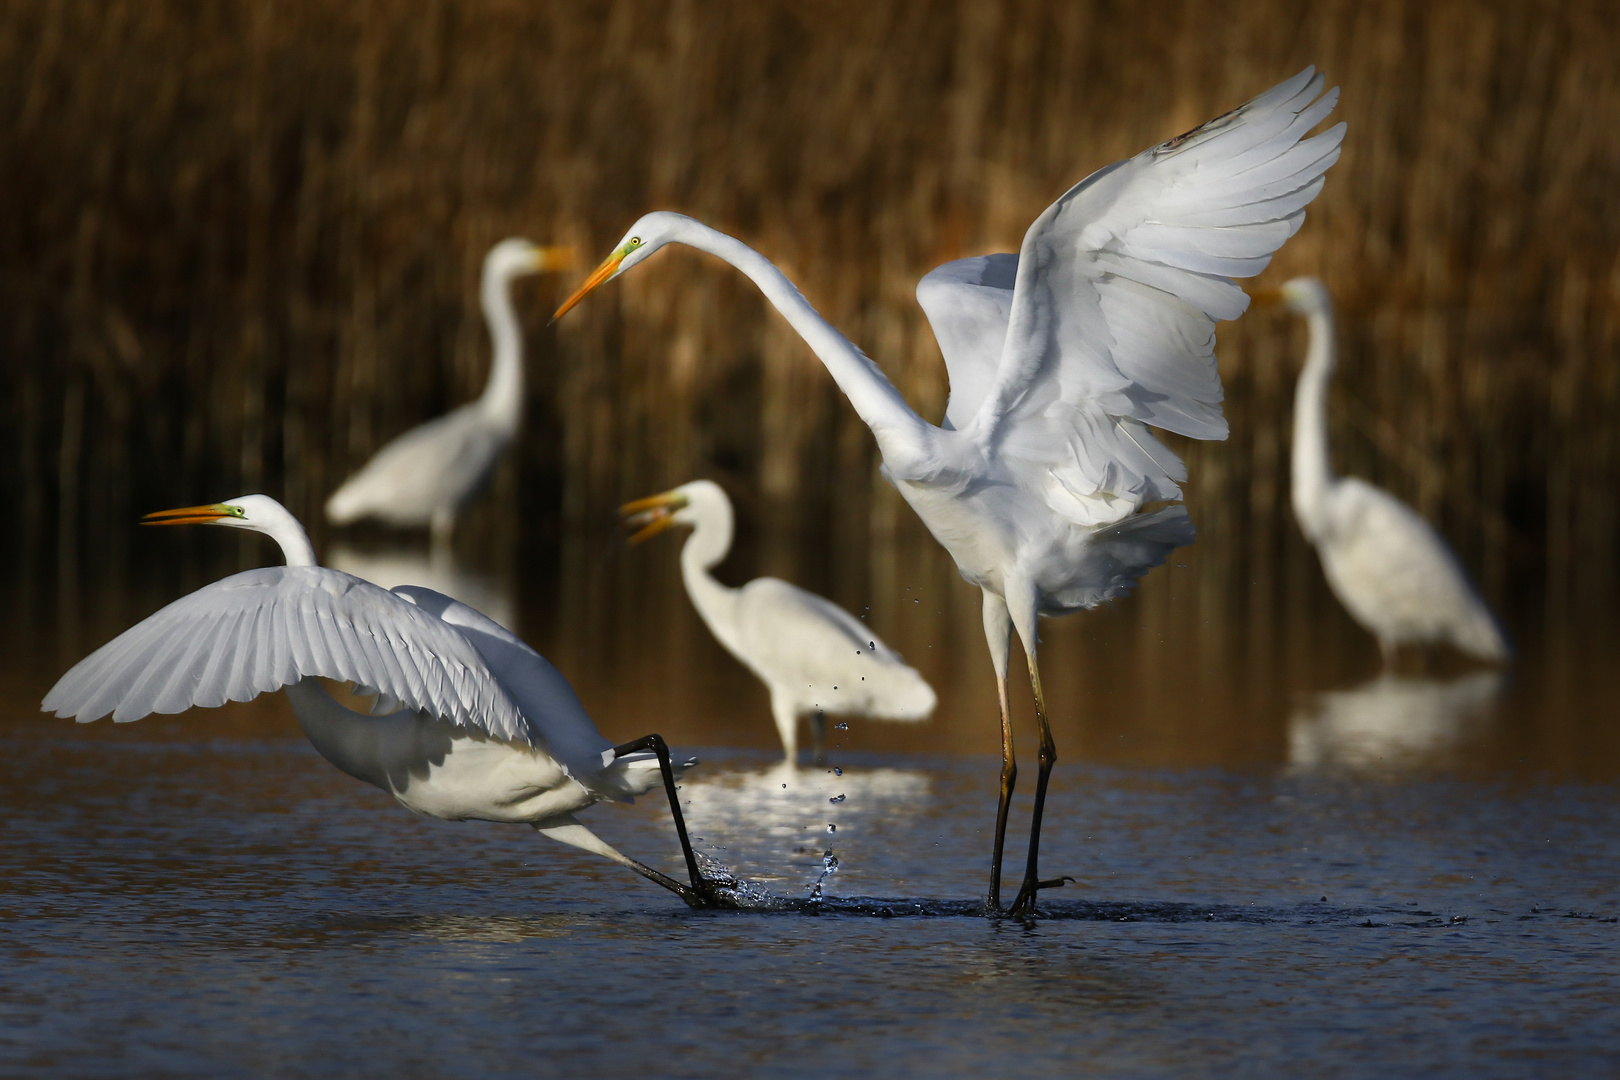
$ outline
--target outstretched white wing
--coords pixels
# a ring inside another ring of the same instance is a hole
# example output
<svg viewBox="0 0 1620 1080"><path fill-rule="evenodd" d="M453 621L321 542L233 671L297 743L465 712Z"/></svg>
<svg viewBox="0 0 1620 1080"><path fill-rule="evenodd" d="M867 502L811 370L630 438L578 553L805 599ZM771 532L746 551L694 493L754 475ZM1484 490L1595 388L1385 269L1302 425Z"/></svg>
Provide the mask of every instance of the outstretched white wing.
<svg viewBox="0 0 1620 1080"><path fill-rule="evenodd" d="M1041 474L1052 509L1084 525L1116 521L1148 500L1179 497L1185 467L1146 428L1151 425L1203 440L1225 438L1221 388L1213 351L1215 322L1242 314L1248 299L1231 278L1256 275L1303 221L1304 208L1321 189L1324 172L1338 159L1343 123L1312 138L1303 137L1332 111L1339 92L1322 93L1324 79L1310 68L1222 117L1090 176L1051 205L1026 231L993 379L961 388L984 396L971 402L953 385L948 417L955 423L973 409L971 423L958 423L993 453ZM1006 265L987 265L984 280L953 286L985 310L971 331L979 343L995 340L986 290L1001 290ZM923 300L937 329L934 306Z"/></svg>
<svg viewBox="0 0 1620 1080"><path fill-rule="evenodd" d="M934 332L947 367L949 396L943 428L960 430L967 427L994 384L997 363L1002 353L1013 301L1019 256L1003 253L960 259L937 267L919 281L915 294Z"/></svg>
<svg viewBox="0 0 1620 1080"><path fill-rule="evenodd" d="M194 706L215 707L228 700L245 701L312 675L353 682L395 698L407 707L507 740L530 742L528 725L476 648L453 627L390 592L340 571L314 566L260 568L233 575L173 602L79 662L46 695L42 708L86 722L113 712L115 722L133 721L152 713L177 713Z"/></svg>

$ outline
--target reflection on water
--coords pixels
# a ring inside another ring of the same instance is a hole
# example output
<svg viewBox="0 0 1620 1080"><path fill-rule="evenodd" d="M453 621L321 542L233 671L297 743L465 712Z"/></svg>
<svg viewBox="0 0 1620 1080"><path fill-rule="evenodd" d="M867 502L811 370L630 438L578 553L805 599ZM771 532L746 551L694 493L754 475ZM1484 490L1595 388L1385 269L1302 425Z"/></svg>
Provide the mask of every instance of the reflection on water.
<svg viewBox="0 0 1620 1080"><path fill-rule="evenodd" d="M1289 761L1299 767L1339 766L1398 768L1437 765L1459 752L1470 739L1481 736L1489 717L1489 707L1506 684L1506 675L1495 670L1473 672L1449 680L1384 673L1353 689L1324 692L1289 721Z"/></svg>
<svg viewBox="0 0 1620 1080"><path fill-rule="evenodd" d="M402 585L419 585L447 595L480 611L508 629L516 629L516 612L512 588L492 574L483 573L457 563L453 552L440 545L428 551L400 548L372 550L335 542L326 554L324 564L389 589Z"/></svg>
<svg viewBox="0 0 1620 1080"><path fill-rule="evenodd" d="M656 730L703 762L681 781L687 815L707 854L798 905L778 913L689 912L655 885L519 827L421 820L327 766L303 740L282 695L128 725L75 725L38 714L40 695L76 659L175 597L274 554L205 535L134 534L126 556L0 581L0 965L22 975L0 980L0 1075L102 1075L349 1074L533 1076L537 1059L566 1074L772 1075L1072 1075L1078 1060L1094 1075L1295 1075L1299 1062L1355 1062L1362 1072L1468 1076L1527 1070L1571 1076L1614 1072L1613 1014L1620 1005L1620 797L1614 625L1533 607L1506 614L1524 649L1511 671L1373 678L1378 651L1328 595L1308 549L1243 563L1216 546L1184 549L1128 599L1042 625L1043 674L1059 749L1042 848L1043 869L1078 880L1042 896L1055 917L1031 926L968 916L984 893L996 801L998 726L977 594L901 506L891 521L839 544L746 542L720 572L730 582L776 573L834 598L902 652L939 691L940 709L927 727L850 721L830 731L829 768L783 768L764 689L719 647L693 614L674 561L617 558L611 519L524 554L508 577L463 550L458 581L423 556L362 564L340 549L328 561L377 580L430 585L512 623L571 680L604 735L623 741ZM626 853L672 871L681 863L662 799L594 811L590 826ZM1015 679L1016 735L1024 755L1008 850L1019 865L1034 778L1032 704Z"/></svg>
<svg viewBox="0 0 1620 1080"><path fill-rule="evenodd" d="M710 751L682 793L711 831L724 826L727 862L776 870L797 887L809 882L784 856L791 824L825 806L839 807L839 859L821 915L690 912L666 893L597 858L544 842L527 827L421 820L343 776L294 739L173 739L188 728L176 717L167 742L88 737L69 725L11 725L0 741L0 964L0 1073L7 1075L472 1075L532 1080L537 1059L558 1075L716 1076L758 1072L789 1076L968 1077L1090 1075L1297 1075L1299 1061L1356 1063L1340 1075L1595 1075L1613 1072L1613 1011L1620 1006L1620 905L1607 872L1620 854L1620 808L1611 787L1570 785L1517 790L1444 780L1365 784L1346 776L1093 768L1075 764L1057 772L1048 809L1046 865L1080 880L1044 898L1059 917L1031 925L968 916L981 892L995 792L992 760L888 757L796 780L739 755ZM624 851L672 866L678 861L664 806L604 807L591 824Z"/></svg>
<svg viewBox="0 0 1620 1080"><path fill-rule="evenodd" d="M857 890L875 871L847 858L848 846L861 843L873 829L904 828L909 820L934 813L928 772L888 767L796 767L782 761L767 767L722 769L704 766L689 772L682 785L683 805L695 844L737 874L779 887L811 886L825 873L827 855L838 856L837 883L840 891Z"/></svg>

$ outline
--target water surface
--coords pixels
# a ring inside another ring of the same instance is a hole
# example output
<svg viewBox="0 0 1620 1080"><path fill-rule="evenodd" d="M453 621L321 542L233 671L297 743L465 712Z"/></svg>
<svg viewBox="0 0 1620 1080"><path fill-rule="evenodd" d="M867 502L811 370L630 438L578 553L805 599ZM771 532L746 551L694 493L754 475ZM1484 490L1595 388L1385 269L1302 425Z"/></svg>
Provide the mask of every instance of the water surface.
<svg viewBox="0 0 1620 1080"><path fill-rule="evenodd" d="M874 625L934 680L945 705L927 726L852 722L835 736L829 769L782 767L761 693L695 627L662 567L605 570L573 592L505 578L517 628L557 660L611 738L659 730L702 759L681 790L703 852L797 909L772 912L696 912L619 868L516 827L422 820L328 766L300 738L282 698L124 725L77 726L36 714L38 697L72 658L220 568L180 559L113 591L88 572L74 607L42 583L13 583L9 659L0 677L0 1071L8 1075L591 1075L634 1070L670 1076L777 1075L1589 1075L1620 1070L1620 898L1615 887L1620 815L1610 638L1597 628L1516 618L1524 658L1506 674L1410 657L1396 675L1379 675L1375 649L1327 605L1265 610L1213 596L1191 555L1113 608L1049 624L1042 653L1061 746L1045 831L1043 872L1078 879L1044 895L1039 920L987 919L980 914L997 772L992 696L971 599L920 549L900 562L916 604L872 604ZM664 807L595 807L585 820L627 853L670 868L679 863ZM1011 862L1019 861L1033 762L1027 755ZM501 574L472 567L479 589Z"/></svg>

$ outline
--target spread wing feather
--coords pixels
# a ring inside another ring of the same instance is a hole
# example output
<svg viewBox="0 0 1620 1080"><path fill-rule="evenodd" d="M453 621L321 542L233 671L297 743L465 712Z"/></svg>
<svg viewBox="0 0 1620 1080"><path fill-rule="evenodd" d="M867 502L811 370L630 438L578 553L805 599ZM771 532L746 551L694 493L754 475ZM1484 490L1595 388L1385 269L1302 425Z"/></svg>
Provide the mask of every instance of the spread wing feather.
<svg viewBox="0 0 1620 1080"><path fill-rule="evenodd" d="M1054 510L1082 524L1101 525L1121 518L1146 501L1179 497L1184 466L1148 429L1149 424L1197 439L1221 439L1227 432L1214 350L1214 323L1242 314L1248 299L1232 278L1256 275L1303 222L1305 206L1321 191L1324 172L1337 160L1345 125L1303 138L1335 108L1338 90L1322 91L1325 79L1310 68L1224 116L1089 176L1047 209L1028 229L1019 255L960 260L932 272L919 287L919 297L945 353L952 384L948 425L973 432L988 452L999 453L1043 486Z"/></svg>
<svg viewBox="0 0 1620 1080"><path fill-rule="evenodd" d="M408 707L505 740L531 742L530 727L474 645L453 627L403 599L358 578L321 566L259 568L229 577L173 602L82 660L58 681L43 701L45 710L90 721L112 712L115 722L133 721L151 713L171 713L247 700L312 675L346 681L389 695Z"/></svg>

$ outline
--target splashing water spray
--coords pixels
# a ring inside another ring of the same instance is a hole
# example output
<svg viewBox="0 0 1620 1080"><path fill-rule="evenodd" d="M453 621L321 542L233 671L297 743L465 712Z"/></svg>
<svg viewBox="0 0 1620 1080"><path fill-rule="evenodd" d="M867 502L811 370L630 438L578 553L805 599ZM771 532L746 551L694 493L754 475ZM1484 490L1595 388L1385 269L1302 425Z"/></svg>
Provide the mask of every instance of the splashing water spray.
<svg viewBox="0 0 1620 1080"><path fill-rule="evenodd" d="M808 899L812 901L818 901L822 899L822 891L823 883L831 874L837 870L840 864L832 849L827 849L824 853L822 863L823 869L811 888Z"/></svg>

